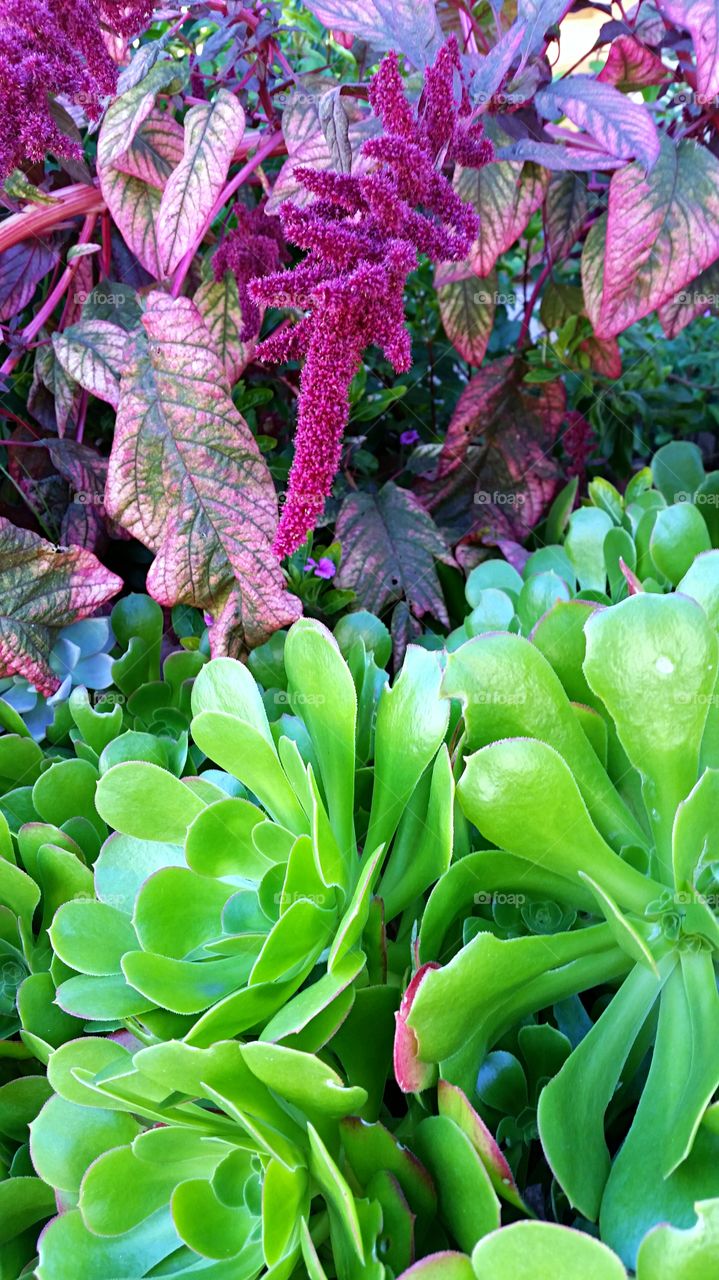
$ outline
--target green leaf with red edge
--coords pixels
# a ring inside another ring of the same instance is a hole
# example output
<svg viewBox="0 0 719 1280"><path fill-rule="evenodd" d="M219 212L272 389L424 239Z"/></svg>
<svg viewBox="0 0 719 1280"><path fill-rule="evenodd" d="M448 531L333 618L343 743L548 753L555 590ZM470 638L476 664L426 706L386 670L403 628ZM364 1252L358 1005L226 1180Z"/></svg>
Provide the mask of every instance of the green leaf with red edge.
<svg viewBox="0 0 719 1280"><path fill-rule="evenodd" d="M565 416L566 394L561 380L530 387L522 382L523 366L509 356L485 365L472 379L460 397L449 425L440 458L437 477L426 486L424 498L441 526L451 528L454 538L500 537L524 538L539 519L556 491L560 471L550 453Z"/></svg>
<svg viewBox="0 0 719 1280"><path fill-rule="evenodd" d="M194 302L211 336L214 350L223 362L228 382L232 386L240 377L251 356L255 341L245 343L239 338L242 327L242 315L236 279L230 272L226 272L222 281L209 280L202 284L194 295Z"/></svg>
<svg viewBox="0 0 719 1280"><path fill-rule="evenodd" d="M498 258L524 231L532 214L544 201L550 174L532 162L496 161L477 170L457 168L453 185L460 196L474 207L480 218L479 232L470 256L477 274L485 278L494 266ZM496 146L507 140L494 129L492 139Z"/></svg>
<svg viewBox="0 0 719 1280"><path fill-rule="evenodd" d="M436 569L436 560L451 564L453 560L446 542L431 517L410 493L389 482L378 493L356 492L345 499L337 520L336 535L342 546L342 561L338 579L338 587L354 590L363 607L379 615L389 603L405 598L418 618L428 612L448 625L446 608Z"/></svg>
<svg viewBox="0 0 719 1280"><path fill-rule="evenodd" d="M640 160L646 169L651 169L657 161L660 153L660 138L651 114L643 103L636 103L609 84L601 82L588 75L574 75L556 81L538 92L535 99L537 109L544 118L558 118L565 117L610 155L625 160Z"/></svg>
<svg viewBox="0 0 719 1280"><path fill-rule="evenodd" d="M610 183L608 213L593 226L585 243L582 259L582 279L586 309L598 338L613 338L637 320L665 304L719 257L719 161L705 148L686 139L675 145L670 139L663 140L660 159L647 177L639 164L632 164L613 175Z"/></svg>
<svg viewBox="0 0 719 1280"><path fill-rule="evenodd" d="M128 335L125 330L109 321L93 319L83 320L59 333L55 333L52 340L55 354L67 376L89 392L117 408L119 401L120 375L125 362L129 343Z"/></svg>
<svg viewBox="0 0 719 1280"><path fill-rule="evenodd" d="M645 86L662 84L670 74L658 55L631 35L621 35L610 46L606 63L597 77L597 81L613 85L622 91L627 92Z"/></svg>
<svg viewBox="0 0 719 1280"><path fill-rule="evenodd" d="M223 365L208 343L207 329L190 299L173 300L161 293L150 294L143 320L146 337L138 339L136 353L124 373L106 493L106 508L111 516L157 554L148 576L148 590L162 604L186 603L210 611L216 618L210 634L214 653L237 653L263 642L275 629L295 620L300 610L299 602L285 591L282 573L271 548L277 517L276 496L270 474L248 427L230 399Z"/></svg>
<svg viewBox="0 0 719 1280"><path fill-rule="evenodd" d="M43 693L50 694L58 688L60 682L49 667L49 654L54 639L53 630L90 615L101 605L118 593L122 586L122 580L107 570L90 552L75 548L58 548L29 530L17 528L4 518L0 518L0 674L23 675Z"/></svg>
<svg viewBox="0 0 719 1280"><path fill-rule="evenodd" d="M133 139L131 146L113 161L113 167L152 186L162 190L171 174L184 158L184 133L182 128L168 112L153 111Z"/></svg>
<svg viewBox="0 0 719 1280"><path fill-rule="evenodd" d="M669 22L690 32L695 49L697 66L697 90L706 105L719 94L719 7L715 0L657 0L657 7L661 15Z"/></svg>
<svg viewBox="0 0 719 1280"><path fill-rule="evenodd" d="M483 360L492 331L498 286L496 272L492 271L486 279L480 279L467 261L457 264L442 264L435 269L435 282L441 319L447 336L459 354L470 363L479 366Z"/></svg>
<svg viewBox="0 0 719 1280"><path fill-rule="evenodd" d="M245 128L245 114L237 98L227 90L221 88L213 101L192 107L185 119L184 157L172 173L163 192L157 220L157 237L164 274L172 273L200 236L224 185L233 155L242 138Z"/></svg>

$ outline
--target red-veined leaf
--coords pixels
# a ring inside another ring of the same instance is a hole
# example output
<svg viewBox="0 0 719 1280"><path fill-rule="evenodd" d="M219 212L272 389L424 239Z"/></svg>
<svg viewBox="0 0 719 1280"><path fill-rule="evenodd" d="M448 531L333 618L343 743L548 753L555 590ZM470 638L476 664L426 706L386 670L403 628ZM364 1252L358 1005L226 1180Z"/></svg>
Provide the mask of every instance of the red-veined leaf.
<svg viewBox="0 0 719 1280"><path fill-rule="evenodd" d="M19 242L0 253L0 321L7 321L20 312L32 298L38 283L53 267L59 258L59 253L48 242L38 238Z"/></svg>
<svg viewBox="0 0 719 1280"><path fill-rule="evenodd" d="M96 551L99 545L105 541L109 531L118 537L118 531L109 526L104 507L104 491L107 473L107 459L102 457L92 447L70 440L49 443L48 452L54 466L70 487L70 500L63 515L61 533L63 543Z"/></svg>
<svg viewBox="0 0 719 1280"><path fill-rule="evenodd" d="M196 242L224 185L233 155L243 135L245 127L245 114L236 97L227 90L221 88L212 102L195 106L188 112L185 121L184 157L170 176L162 196L157 222L157 238L165 274L172 273L186 253Z"/></svg>
<svg viewBox="0 0 719 1280"><path fill-rule="evenodd" d="M719 257L719 161L705 148L685 139L675 146L668 138L663 143L659 162L647 177L639 164L632 164L611 177L608 211L592 228L586 240L582 258L582 280L587 313L599 338L614 337L636 321L664 304Z"/></svg>
<svg viewBox="0 0 719 1280"><path fill-rule="evenodd" d="M615 338L603 340L594 336L581 342L580 347L589 357L593 369L602 376L614 379L620 378L622 373L622 362L621 353L617 342Z"/></svg>
<svg viewBox="0 0 719 1280"><path fill-rule="evenodd" d="M117 594L122 587L122 580L107 570L90 552L76 548L59 548L28 530L17 528L4 518L0 518L0 672L4 675L23 675L44 694L55 692L60 683L48 664L54 629L90 615L101 605Z"/></svg>
<svg viewBox="0 0 719 1280"><path fill-rule="evenodd" d="M610 85L584 75L575 75L554 82L537 93L535 100L538 112L546 118L565 116L609 154L621 159L641 161L646 169L651 169L658 159L660 147L660 138L651 115L644 104L636 103Z"/></svg>
<svg viewBox="0 0 719 1280"><path fill-rule="evenodd" d="M497 161L476 170L458 168L455 174L455 186L461 197L471 203L479 215L480 225L478 237L471 252L471 258L478 276L487 276L498 258L524 231L532 214L542 203L550 176L532 163L527 164Z"/></svg>
<svg viewBox="0 0 719 1280"><path fill-rule="evenodd" d="M319 124L316 129L309 129L310 123L317 119L316 107L306 107L304 113L292 112L293 131L289 133L288 149L289 155L279 171L265 209L266 213L271 214L276 212L280 204L289 199L300 206L310 204L313 198L294 176L294 169L299 166L324 170L332 168L332 158L329 146ZM381 126L375 117L366 117L349 124L348 138L352 154L352 173L359 176L370 164L359 155L361 144L368 138L378 133Z"/></svg>
<svg viewBox="0 0 719 1280"><path fill-rule="evenodd" d="M441 31L436 14L434 0L307 0L307 6L323 25L330 30L334 28L358 37L379 50L395 49L405 54L416 67L422 68L433 61L441 42Z"/></svg>
<svg viewBox="0 0 719 1280"><path fill-rule="evenodd" d="M211 632L213 652L239 653L262 642L273 630L294 620L300 610L299 602L285 591L283 575L271 547L278 516L274 484L249 428L231 401L224 368L208 341L206 327L195 305L186 297L173 301L166 294L154 293L149 296L142 323L146 332L122 377L120 403L106 489L106 509L121 525L157 554L148 576L148 589L161 604L187 603L211 612L216 620Z"/></svg>
<svg viewBox="0 0 719 1280"><path fill-rule="evenodd" d="M242 315L235 277L228 271L221 282L211 280L202 284L194 296L194 302L212 338L214 350L223 362L230 387L237 381L250 358L255 342L245 343L241 341Z"/></svg>
<svg viewBox="0 0 719 1280"><path fill-rule="evenodd" d="M657 0L657 9L669 22L690 33L695 48L697 65L697 90L704 102L709 103L719 95L719 5L716 0Z"/></svg>
<svg viewBox="0 0 719 1280"><path fill-rule="evenodd" d="M470 363L479 366L483 360L492 330L498 286L496 273L492 271L485 279L479 278L467 262L457 264L444 264L437 267L435 273L435 283L441 319L447 336L460 355Z"/></svg>
<svg viewBox="0 0 719 1280"><path fill-rule="evenodd" d="M436 562L454 563L449 548L431 517L408 491L389 482L376 494L362 492L352 493L342 504L336 526L336 535L342 546L342 561L338 578L338 587L354 590L364 608L378 614L390 604L405 598L417 618L428 612L448 626L448 620L444 600L436 569Z"/></svg>
<svg viewBox="0 0 719 1280"><path fill-rule="evenodd" d="M124 329L108 321L98 320L84 320L53 336L53 344L56 355L66 374L86 390L117 408L119 400L120 376L125 361L128 344L128 335Z"/></svg>
<svg viewBox="0 0 719 1280"><path fill-rule="evenodd" d="M105 169L127 150L143 124L154 110L156 96L160 91L181 86L187 73L183 65L167 58L155 63L144 77L111 103L104 117L98 140L98 164Z"/></svg>
<svg viewBox="0 0 719 1280"><path fill-rule="evenodd" d="M138 179L162 190L171 174L183 159L184 149L184 131L169 113L153 112L136 134L129 148L115 160L114 167Z"/></svg>
<svg viewBox="0 0 719 1280"><path fill-rule="evenodd" d="M658 55L630 35L618 36L610 47L606 63L597 77L598 81L613 85L623 91L629 91L640 87L661 84L668 78L669 73Z"/></svg>

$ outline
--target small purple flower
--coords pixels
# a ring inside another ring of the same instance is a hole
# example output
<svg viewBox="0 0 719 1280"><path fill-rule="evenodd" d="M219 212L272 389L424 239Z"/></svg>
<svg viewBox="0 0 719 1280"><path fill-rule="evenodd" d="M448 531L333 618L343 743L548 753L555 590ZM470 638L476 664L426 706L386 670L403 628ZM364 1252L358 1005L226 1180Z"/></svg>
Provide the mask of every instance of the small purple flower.
<svg viewBox="0 0 719 1280"><path fill-rule="evenodd" d="M333 561L328 557L321 557L318 561L309 556L304 567L304 572L314 571L314 576L328 580L333 578L336 572L336 567Z"/></svg>
<svg viewBox="0 0 719 1280"><path fill-rule="evenodd" d="M410 446L416 444L420 439L419 432L415 429L409 429L404 431L400 435L400 443L404 446Z"/></svg>

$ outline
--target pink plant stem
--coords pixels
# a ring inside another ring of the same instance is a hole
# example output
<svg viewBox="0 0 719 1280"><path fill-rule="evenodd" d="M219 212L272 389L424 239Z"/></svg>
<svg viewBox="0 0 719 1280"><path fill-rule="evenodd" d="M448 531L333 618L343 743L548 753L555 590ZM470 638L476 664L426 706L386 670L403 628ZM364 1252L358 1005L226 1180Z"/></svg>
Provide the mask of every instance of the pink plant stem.
<svg viewBox="0 0 719 1280"><path fill-rule="evenodd" d="M212 223L224 206L267 156L271 154L281 136L280 131L274 131L265 137L252 157L226 185L221 193L194 244L181 261L176 271L171 290L172 297L177 298L180 294L184 282L198 248Z"/></svg>
<svg viewBox="0 0 719 1280"><path fill-rule="evenodd" d="M0 225L0 253L17 243L26 239L43 235L68 219L81 214L97 213L103 211L105 206L101 193L96 187L85 184L73 184L54 194L55 198L52 205L43 206L12 215Z"/></svg>
<svg viewBox="0 0 719 1280"><path fill-rule="evenodd" d="M524 315L518 341L518 347L522 347L527 339L532 315L537 298L541 289L551 270L551 263L547 263L543 268L535 283L530 296L525 306Z"/></svg>
<svg viewBox="0 0 719 1280"><path fill-rule="evenodd" d="M57 305L64 296L74 277L80 261L79 257L69 264L37 313L20 335L20 343L26 346L36 335L51 315ZM87 244L92 237L97 219L97 212L86 216L77 244ZM21 350L10 354L0 369L0 377L11 372L22 357L23 351Z"/></svg>

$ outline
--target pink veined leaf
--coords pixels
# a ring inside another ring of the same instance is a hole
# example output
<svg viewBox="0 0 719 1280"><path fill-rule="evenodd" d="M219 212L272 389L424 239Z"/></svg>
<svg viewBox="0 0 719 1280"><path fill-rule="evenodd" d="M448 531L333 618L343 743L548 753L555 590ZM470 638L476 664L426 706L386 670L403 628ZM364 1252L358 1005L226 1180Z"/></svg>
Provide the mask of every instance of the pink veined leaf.
<svg viewBox="0 0 719 1280"><path fill-rule="evenodd" d="M156 233L156 220L160 206L161 194L158 189L110 166L106 169L99 168L100 187L107 205L127 247L145 270L157 279L163 276Z"/></svg>
<svg viewBox="0 0 719 1280"><path fill-rule="evenodd" d="M74 423L82 392L78 384L72 376L67 373L57 356L52 343L37 348L34 367L33 392L42 384L54 399L55 430L60 437L64 436L69 424Z"/></svg>
<svg viewBox="0 0 719 1280"><path fill-rule="evenodd" d="M719 95L719 5L716 0L657 0L657 8L664 18L681 29L689 31L695 48L697 67L697 90L704 102L708 104Z"/></svg>
<svg viewBox="0 0 719 1280"><path fill-rule="evenodd" d="M176 167L184 152L183 143L184 135L178 126L157 127L157 117L153 114L140 130L128 149L118 159L117 164L98 166L101 191L114 220L128 247L145 269L158 280L162 275L156 228L161 200L161 191L166 182L166 178ZM145 135L147 129L152 151L152 159L142 140ZM133 170L146 172L151 182L132 175ZM157 180L163 172L166 176L161 182Z"/></svg>
<svg viewBox="0 0 719 1280"><path fill-rule="evenodd" d="M220 89L213 102L192 107L185 120L185 146L183 159L170 176L162 196L157 222L157 236L164 273L170 275L201 234L214 205L223 188L232 158L245 130L245 114L236 97L227 90Z"/></svg>
<svg viewBox="0 0 719 1280"><path fill-rule="evenodd" d="M446 334L459 354L470 363L478 366L482 363L492 331L498 287L497 272L493 271L485 278L479 278L469 263L439 265L435 270L435 284L442 323Z"/></svg>
<svg viewBox="0 0 719 1280"><path fill-rule="evenodd" d="M567 173L551 178L547 191L545 218L545 232L551 257L554 262L560 261L574 245L582 231L590 206L589 194L586 181L579 174Z"/></svg>
<svg viewBox="0 0 719 1280"><path fill-rule="evenodd" d="M148 576L148 590L161 604L187 603L213 614L210 636L213 653L238 654L262 642L276 629L293 621L301 611L299 601L285 590L283 575L271 548L277 521L277 502L271 475L250 431L230 399L224 367L208 341L208 331L197 308L187 297L174 300L157 291L149 296L142 322L146 333L122 377L120 402L106 488L106 511L157 555Z"/></svg>
<svg viewBox="0 0 719 1280"><path fill-rule="evenodd" d="M231 387L238 380L251 357L256 342L243 342L240 338L243 320L236 280L230 272L226 272L221 281L210 280L202 284L194 296L194 303L210 333L214 350L223 362L228 382Z"/></svg>
<svg viewBox="0 0 719 1280"><path fill-rule="evenodd" d="M127 151L141 127L155 109L155 101L158 93L182 84L186 71L182 65L168 58L155 63L144 77L112 102L105 113L98 140L98 166L106 168Z"/></svg>
<svg viewBox="0 0 719 1280"><path fill-rule="evenodd" d="M59 548L28 530L17 528L8 520L0 517L0 675L22 675L45 694L52 694L61 683L49 666L49 656L55 629L88 616L122 589L122 580L103 566L90 552L76 548Z"/></svg>
<svg viewBox="0 0 719 1280"><path fill-rule="evenodd" d="M394 49L406 55L416 67L422 68L433 61L441 43L442 35L436 13L434 0L307 0L307 7L329 31L335 28L358 37L378 50Z"/></svg>
<svg viewBox="0 0 719 1280"><path fill-rule="evenodd" d="M387 482L377 495L358 491L345 499L338 516L336 534L342 545L343 556L337 586L355 590L363 607L378 614L392 603L405 598L416 617L430 613L448 626L446 608L436 568L437 560L452 564L453 560L446 541L430 516L408 491Z"/></svg>
<svg viewBox="0 0 719 1280"><path fill-rule="evenodd" d="M647 177L637 163L612 176L609 192L608 213L593 226L585 243L582 259L582 280L586 310L598 338L613 338L637 320L665 304L719 257L719 162L707 149L685 139L675 146L668 138L663 143L659 162Z"/></svg>
<svg viewBox="0 0 719 1280"><path fill-rule="evenodd" d="M621 90L627 91L641 87L661 84L668 78L669 73L658 55L634 38L626 35L617 38L610 47L606 63L597 77L597 81L615 86Z"/></svg>
<svg viewBox="0 0 719 1280"><path fill-rule="evenodd" d="M59 253L48 242L38 238L34 238L30 240L21 241L0 253L0 321L7 321L20 312L32 298L38 283L50 272L59 258Z"/></svg>
<svg viewBox="0 0 719 1280"><path fill-rule="evenodd" d="M719 259L698 276L659 309L659 320L667 337L673 338L698 316L710 310L715 314L719 311Z"/></svg>
<svg viewBox="0 0 719 1280"><path fill-rule="evenodd" d="M126 359L129 340L127 332L119 326L107 321L89 318L53 335L52 341L56 356L68 376L89 392L117 408L119 401L120 375Z"/></svg>
<svg viewBox="0 0 719 1280"><path fill-rule="evenodd" d="M303 135L301 141L288 142L289 156L280 169L265 208L266 214L276 213L280 205L287 200L298 206L310 205L312 201L311 193L294 177L294 169L298 167L326 170L332 168L332 158L327 140L319 127L314 131ZM364 118L349 125L348 139L352 155L352 174L357 176L369 169L369 163L359 153L362 142L379 132L379 122L373 118ZM306 125L311 117L304 115L301 124Z"/></svg>
<svg viewBox="0 0 719 1280"><path fill-rule="evenodd" d="M509 248L525 229L533 212L542 204L549 180L549 174L532 163L526 164L501 161L491 163L480 169L456 169L454 185L461 198L472 204L480 218L479 233L471 254L472 263L477 274L483 277L488 276L499 256Z"/></svg>
<svg viewBox="0 0 719 1280"><path fill-rule="evenodd" d="M152 186L162 190L171 174L183 159L184 149L184 131L170 114L153 111L135 136L129 148L114 161L115 168Z"/></svg>
<svg viewBox="0 0 719 1280"><path fill-rule="evenodd" d="M609 154L620 159L641 161L647 170L651 169L659 157L660 138L651 115L643 104L636 103L609 84L603 83L589 76L576 75L554 82L538 93L535 100L538 111L547 119L563 115L584 132Z"/></svg>

